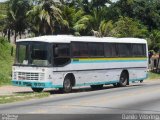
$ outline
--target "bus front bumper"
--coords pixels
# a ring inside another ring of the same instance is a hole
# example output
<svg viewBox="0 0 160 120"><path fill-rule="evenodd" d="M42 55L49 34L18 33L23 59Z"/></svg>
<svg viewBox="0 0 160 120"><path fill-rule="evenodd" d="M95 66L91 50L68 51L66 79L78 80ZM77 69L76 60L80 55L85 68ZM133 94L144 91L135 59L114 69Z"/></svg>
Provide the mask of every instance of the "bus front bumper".
<svg viewBox="0 0 160 120"><path fill-rule="evenodd" d="M27 81L23 80L12 80L12 85L16 86L25 87L38 88L60 88L63 86L57 85L53 85L52 82L48 81L50 82L33 81L29 81L25 80Z"/></svg>

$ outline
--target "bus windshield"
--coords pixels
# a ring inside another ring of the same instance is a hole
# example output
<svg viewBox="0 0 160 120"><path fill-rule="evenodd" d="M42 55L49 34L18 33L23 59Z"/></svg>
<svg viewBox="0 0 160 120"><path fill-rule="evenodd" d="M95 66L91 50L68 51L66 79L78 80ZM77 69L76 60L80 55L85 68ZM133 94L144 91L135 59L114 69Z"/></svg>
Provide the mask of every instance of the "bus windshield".
<svg viewBox="0 0 160 120"><path fill-rule="evenodd" d="M34 66L32 65L39 66L47 66L51 65L49 58L50 58L49 55L49 45L47 43L33 42L24 42L26 43L19 42L21 43L17 43L16 62L15 64L29 66Z"/></svg>

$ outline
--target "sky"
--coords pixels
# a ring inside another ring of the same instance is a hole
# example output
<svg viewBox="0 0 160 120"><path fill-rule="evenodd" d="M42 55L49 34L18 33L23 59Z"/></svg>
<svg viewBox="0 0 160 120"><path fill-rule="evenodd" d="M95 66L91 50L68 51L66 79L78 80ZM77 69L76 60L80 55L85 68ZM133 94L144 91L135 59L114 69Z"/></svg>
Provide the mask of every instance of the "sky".
<svg viewBox="0 0 160 120"><path fill-rule="evenodd" d="M119 1L117 0L110 0L114 2Z"/></svg>
<svg viewBox="0 0 160 120"><path fill-rule="evenodd" d="M3 2L7 0L5 0L0 0L0 2ZM111 0L114 2L119 1L117 0Z"/></svg>
<svg viewBox="0 0 160 120"><path fill-rule="evenodd" d="M3 2L7 0L5 0L0 0L0 2Z"/></svg>

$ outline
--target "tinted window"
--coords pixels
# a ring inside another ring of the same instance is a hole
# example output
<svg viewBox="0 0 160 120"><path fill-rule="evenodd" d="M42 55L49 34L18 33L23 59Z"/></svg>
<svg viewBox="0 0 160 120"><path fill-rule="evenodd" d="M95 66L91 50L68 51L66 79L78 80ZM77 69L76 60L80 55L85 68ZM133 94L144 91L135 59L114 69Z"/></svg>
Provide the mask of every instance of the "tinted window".
<svg viewBox="0 0 160 120"><path fill-rule="evenodd" d="M57 44L56 46L55 44L57 51L58 49L58 53L56 57L69 57L70 56L70 52L69 45L67 44Z"/></svg>
<svg viewBox="0 0 160 120"><path fill-rule="evenodd" d="M143 47L143 55L146 56L146 45L142 45Z"/></svg>
<svg viewBox="0 0 160 120"><path fill-rule="evenodd" d="M117 44L117 47L119 56L123 56L128 57L126 56L131 56L131 44Z"/></svg>
<svg viewBox="0 0 160 120"><path fill-rule="evenodd" d="M133 44L132 47L132 52L133 56L146 56L146 46L142 44Z"/></svg>
<svg viewBox="0 0 160 120"><path fill-rule="evenodd" d="M91 57L104 57L104 44L100 43L89 43L89 53Z"/></svg>
<svg viewBox="0 0 160 120"><path fill-rule="evenodd" d="M62 66L67 65L70 61L70 45L68 44L54 44L53 47L53 62L54 66Z"/></svg>
<svg viewBox="0 0 160 120"><path fill-rule="evenodd" d="M28 51L28 47L30 46L26 45L22 45L24 44L20 45L17 45L17 63L21 63L22 64L26 59L28 65L28 59L29 59L28 55L29 57Z"/></svg>
<svg viewBox="0 0 160 120"><path fill-rule="evenodd" d="M105 46L104 51L105 49L105 57L116 57L117 53L116 55L116 44L110 43L106 43Z"/></svg>
<svg viewBox="0 0 160 120"><path fill-rule="evenodd" d="M31 54L32 52L31 57L32 61L35 60L47 60L48 54L48 50L47 46L46 46L42 44L34 44L33 43L32 48Z"/></svg>
<svg viewBox="0 0 160 120"><path fill-rule="evenodd" d="M74 42L76 43L72 43L72 53L73 57L88 57L88 43L84 43Z"/></svg>

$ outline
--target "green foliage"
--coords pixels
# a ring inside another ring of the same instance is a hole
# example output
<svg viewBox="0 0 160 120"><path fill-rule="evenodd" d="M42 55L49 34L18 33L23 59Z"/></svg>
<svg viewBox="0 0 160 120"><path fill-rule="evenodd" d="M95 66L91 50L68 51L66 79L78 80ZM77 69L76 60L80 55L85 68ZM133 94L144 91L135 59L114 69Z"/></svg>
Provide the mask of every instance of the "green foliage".
<svg viewBox="0 0 160 120"><path fill-rule="evenodd" d="M79 32L83 32L84 31L88 28L90 27L92 19L92 16L88 15L83 15L85 16L81 16L83 17L75 23L74 27L73 27L75 31Z"/></svg>
<svg viewBox="0 0 160 120"><path fill-rule="evenodd" d="M13 57L11 55L11 47L12 47L7 41L7 40L1 37L0 38L0 85L6 84L10 83L11 79L11 67L13 63Z"/></svg>
<svg viewBox="0 0 160 120"><path fill-rule="evenodd" d="M53 33L55 28L54 27L62 24L64 25L68 25L67 21L63 20L62 15L62 11L57 7L60 5L55 2L51 0L45 1L47 0L40 0L42 1L37 1L39 2L35 5L32 5L31 11L30 9L27 13L26 13L28 17L28 20L30 24L31 30L37 34L38 35L54 34Z"/></svg>
<svg viewBox="0 0 160 120"><path fill-rule="evenodd" d="M154 31L150 31L152 32L150 33L148 41L149 45L149 49L152 49L157 52L158 50L159 52L160 46L160 31L158 30L152 30Z"/></svg>
<svg viewBox="0 0 160 120"><path fill-rule="evenodd" d="M40 35L59 34L64 34L85 35L83 36L92 35L92 31L100 33L101 36L128 37L135 37L144 38L148 40L149 44L149 48L154 49L159 49L159 41L158 35L153 31L160 31L160 0L120 0L115 3L112 3L111 0L62 0L58 1L48 0L10 0L4 4L0 4L0 11L5 10L7 14L0 14L0 31L9 31L21 34L26 30L28 30L36 36Z"/></svg>
<svg viewBox="0 0 160 120"><path fill-rule="evenodd" d="M7 9L7 4L5 3L0 3L0 14L6 15Z"/></svg>
<svg viewBox="0 0 160 120"><path fill-rule="evenodd" d="M120 37L137 37L144 38L146 35L148 31L147 32L147 28L142 25L139 21L135 20L131 19L133 18L124 17L120 17L118 21L113 25L115 25L113 30L112 31L113 36Z"/></svg>
<svg viewBox="0 0 160 120"><path fill-rule="evenodd" d="M7 4L5 3L0 3L0 32L3 31L3 30L5 26L5 22L7 15L6 16L7 12Z"/></svg>
<svg viewBox="0 0 160 120"><path fill-rule="evenodd" d="M149 72L148 73L148 79L151 80L159 80L160 76L160 74L159 73Z"/></svg>
<svg viewBox="0 0 160 120"><path fill-rule="evenodd" d="M21 92L21 94L7 95L0 96L0 104L4 104L14 102L27 100L31 99L35 99L42 98L46 97L50 95L51 94L47 92L44 92L40 93L26 93L22 94Z"/></svg>
<svg viewBox="0 0 160 120"><path fill-rule="evenodd" d="M65 34L73 34L74 32L73 27L78 20L84 15L84 11L81 9L75 9L74 7L70 7L66 5L62 5L61 8L62 12L63 10L62 14L63 20L67 22L66 23L64 26L63 24L58 28L60 29L56 31L59 31L56 33Z"/></svg>
<svg viewBox="0 0 160 120"><path fill-rule="evenodd" d="M113 25L113 21L111 20L109 21L103 20L100 24L99 30L102 36L108 37L112 36L111 30L112 31L114 27Z"/></svg>

